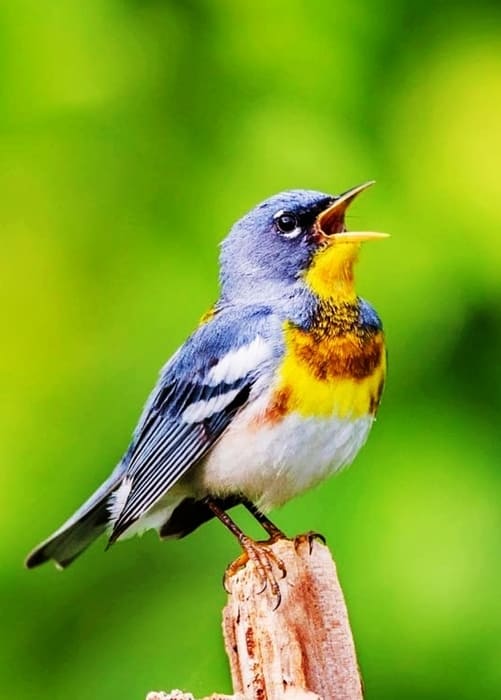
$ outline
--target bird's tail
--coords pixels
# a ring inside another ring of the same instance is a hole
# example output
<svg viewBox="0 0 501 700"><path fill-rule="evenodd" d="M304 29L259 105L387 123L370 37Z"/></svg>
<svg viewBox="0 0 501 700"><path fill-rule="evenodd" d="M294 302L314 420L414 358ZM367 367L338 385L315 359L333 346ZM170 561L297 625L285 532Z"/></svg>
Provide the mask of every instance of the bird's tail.
<svg viewBox="0 0 501 700"><path fill-rule="evenodd" d="M59 568L65 568L75 560L90 544L106 530L110 520L110 516L108 503L110 495L119 484L122 476L120 464L108 480L89 498L77 512L46 540L36 547L28 556L25 562L27 568L34 568L52 559Z"/></svg>
<svg viewBox="0 0 501 700"><path fill-rule="evenodd" d="M30 569L40 565L52 559L59 568L65 568L77 558L106 528L108 517L105 501L92 510L76 522L59 530L33 550L27 558L25 564Z"/></svg>

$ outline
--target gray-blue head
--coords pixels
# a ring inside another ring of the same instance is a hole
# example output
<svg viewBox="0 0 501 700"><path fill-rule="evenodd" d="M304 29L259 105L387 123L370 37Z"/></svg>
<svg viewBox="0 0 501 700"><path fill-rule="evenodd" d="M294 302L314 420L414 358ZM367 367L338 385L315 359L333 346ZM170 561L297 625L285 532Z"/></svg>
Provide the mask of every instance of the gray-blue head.
<svg viewBox="0 0 501 700"><path fill-rule="evenodd" d="M243 300L247 302L277 297L284 294L285 287L304 281L313 266L323 277L322 268L326 268L335 276L340 265L354 262L360 241L376 236L368 233L346 233L344 218L347 207L358 194L369 186L371 182L351 189L342 195L336 196L310 190L289 190L273 196L258 205L236 223L222 244L221 259L221 289L223 300L232 301ZM323 253L328 249L332 250L330 256Z"/></svg>

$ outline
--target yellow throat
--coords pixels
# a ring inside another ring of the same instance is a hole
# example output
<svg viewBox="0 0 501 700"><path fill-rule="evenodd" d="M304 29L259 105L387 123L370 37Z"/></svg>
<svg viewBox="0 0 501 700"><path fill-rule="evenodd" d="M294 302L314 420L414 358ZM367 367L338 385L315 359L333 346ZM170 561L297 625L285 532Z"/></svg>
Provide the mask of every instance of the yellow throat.
<svg viewBox="0 0 501 700"><path fill-rule="evenodd" d="M325 248L319 250L315 255L305 275L305 282L314 294L321 299L330 301L335 304L356 300L356 295L354 287L354 276L353 269L358 257L360 243L334 243Z"/></svg>

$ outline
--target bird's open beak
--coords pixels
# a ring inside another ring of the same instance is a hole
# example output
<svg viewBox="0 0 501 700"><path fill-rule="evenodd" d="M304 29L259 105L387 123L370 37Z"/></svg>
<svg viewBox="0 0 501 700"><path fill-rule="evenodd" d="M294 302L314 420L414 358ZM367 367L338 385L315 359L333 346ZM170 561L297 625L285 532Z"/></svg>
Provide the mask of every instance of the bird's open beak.
<svg viewBox="0 0 501 700"><path fill-rule="evenodd" d="M372 240L377 240L387 238L390 234L370 231L346 231L344 218L347 208L356 197L363 191L367 189L375 183L375 181L368 181L368 182L350 189L336 198L334 202L325 210L318 215L316 222L316 229L320 237L324 241L328 240L339 242L357 243Z"/></svg>

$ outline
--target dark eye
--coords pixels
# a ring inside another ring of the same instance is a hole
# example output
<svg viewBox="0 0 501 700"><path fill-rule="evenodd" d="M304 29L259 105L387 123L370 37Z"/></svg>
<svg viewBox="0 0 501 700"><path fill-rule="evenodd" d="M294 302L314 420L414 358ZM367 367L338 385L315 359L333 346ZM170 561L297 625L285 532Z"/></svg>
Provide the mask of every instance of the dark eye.
<svg viewBox="0 0 501 700"><path fill-rule="evenodd" d="M276 224L278 228L282 233L287 234L294 233L297 229L297 233L299 233L297 217L293 214L288 212L282 212L284 213L277 214L275 218Z"/></svg>

